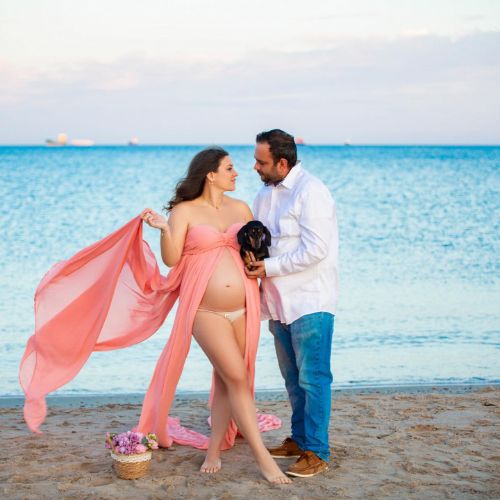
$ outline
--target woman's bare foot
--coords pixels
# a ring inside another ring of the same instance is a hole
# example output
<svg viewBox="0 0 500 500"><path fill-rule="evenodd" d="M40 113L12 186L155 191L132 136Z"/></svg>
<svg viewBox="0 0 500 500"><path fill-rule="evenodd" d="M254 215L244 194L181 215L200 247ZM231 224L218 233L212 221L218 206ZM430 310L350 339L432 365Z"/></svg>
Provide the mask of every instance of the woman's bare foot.
<svg viewBox="0 0 500 500"><path fill-rule="evenodd" d="M283 473L275 461L268 453L259 464L262 473L266 480L273 484L291 484L292 480L287 476Z"/></svg>
<svg viewBox="0 0 500 500"><path fill-rule="evenodd" d="M274 477L270 479L268 479L269 482L273 484L291 484L292 482L292 480L287 476L282 473L280 476Z"/></svg>
<svg viewBox="0 0 500 500"><path fill-rule="evenodd" d="M221 462L220 458L209 458L208 455L207 455L200 469L201 472L210 474L218 472L221 468Z"/></svg>

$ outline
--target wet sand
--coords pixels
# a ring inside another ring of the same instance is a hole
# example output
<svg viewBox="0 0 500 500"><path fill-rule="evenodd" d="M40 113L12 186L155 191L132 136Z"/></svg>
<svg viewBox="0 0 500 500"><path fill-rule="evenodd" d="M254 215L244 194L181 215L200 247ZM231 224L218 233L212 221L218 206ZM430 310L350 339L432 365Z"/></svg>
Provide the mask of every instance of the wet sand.
<svg viewBox="0 0 500 500"><path fill-rule="evenodd" d="M208 499L301 498L323 499L328 498L500 498L500 434L499 417L500 387L450 388L430 388L401 388L334 392L331 427L332 462L328 472L309 479L295 479L290 486L270 486L260 475L251 457L250 449L243 439L238 439L235 448L222 453L223 468L217 475L207 475L197 472L204 458L203 451L181 446L155 451L148 476L134 481L118 480L113 471L109 453L104 447L105 431L119 432L134 427L140 412L140 398L115 396L107 402L104 398L58 398L49 402L50 410L41 435L30 434L25 425L19 404L5 399L0 406L0 429L3 445L0 452L0 497L10 499L89 498L96 499L141 498L204 498ZM183 424L208 434L206 401L196 396L177 397L172 414L180 417ZM259 394L258 406L263 412L277 414L283 421L283 428L263 434L266 444L276 444L289 434L289 405L282 394ZM285 469L293 460L280 460L279 464Z"/></svg>

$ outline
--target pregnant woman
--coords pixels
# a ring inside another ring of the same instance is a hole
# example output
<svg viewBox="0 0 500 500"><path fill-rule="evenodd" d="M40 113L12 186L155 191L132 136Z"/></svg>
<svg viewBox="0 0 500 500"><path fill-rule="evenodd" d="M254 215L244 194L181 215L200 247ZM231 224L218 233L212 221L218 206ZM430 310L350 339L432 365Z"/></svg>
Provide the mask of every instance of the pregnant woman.
<svg viewBox="0 0 500 500"><path fill-rule="evenodd" d="M87 360L92 351L121 348L140 342L155 333L178 298L178 308L171 335L158 362L145 398L137 431L156 433L161 446L168 447L173 441L208 450L201 471L212 474L221 468L220 450L232 447L237 431L245 437L265 478L272 483L283 484L291 482L281 471L263 444L259 431L274 427L273 416L262 417L257 421L253 395L254 370L260 323L258 285L245 275L236 238L237 231L253 216L244 202L225 196L224 192L234 190L237 173L227 152L220 148L209 148L198 153L192 160L186 177L177 186L175 194L167 208L171 212L168 221L149 208L121 229L52 268L39 285L35 298L36 324L35 335L30 338L20 367L20 381L26 395L25 418L31 430L37 432L46 415L45 395L71 380ZM211 436L209 441L205 436L182 427L177 420L168 415L193 335L213 365L214 371L211 395ZM160 275L154 256L142 237L141 220L161 231L161 251L163 262L172 269L166 277Z"/></svg>

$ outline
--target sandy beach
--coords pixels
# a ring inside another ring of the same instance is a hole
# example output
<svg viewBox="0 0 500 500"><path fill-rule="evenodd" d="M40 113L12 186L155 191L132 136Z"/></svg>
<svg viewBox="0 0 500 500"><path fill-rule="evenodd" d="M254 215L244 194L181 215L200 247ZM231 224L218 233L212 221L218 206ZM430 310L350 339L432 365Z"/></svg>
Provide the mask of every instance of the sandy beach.
<svg viewBox="0 0 500 500"><path fill-rule="evenodd" d="M331 428L332 462L328 472L310 479L295 479L290 486L270 486L259 474L245 440L238 439L236 446L222 455L223 467L219 474L209 476L197 472L205 456L201 450L180 446L154 451L149 476L139 480L129 481L118 479L114 474L108 452L104 447L105 431L122 432L137 423L140 407L139 401L116 402L121 398L115 396L111 402L98 398L57 399L52 401L43 435L31 435L25 426L19 402L4 400L0 409L0 427L3 444L0 453L0 497L9 499L78 498L207 498L227 499L238 498L315 498L500 498L500 437L499 421L500 387L476 387L434 388L334 391ZM283 428L263 434L266 444L276 443L289 434L289 405L282 395L259 394L258 401L259 410L277 415L283 419ZM172 414L181 417L182 422L197 430L208 432L206 401L192 397L177 397ZM284 469L291 461L282 459L279 463Z"/></svg>

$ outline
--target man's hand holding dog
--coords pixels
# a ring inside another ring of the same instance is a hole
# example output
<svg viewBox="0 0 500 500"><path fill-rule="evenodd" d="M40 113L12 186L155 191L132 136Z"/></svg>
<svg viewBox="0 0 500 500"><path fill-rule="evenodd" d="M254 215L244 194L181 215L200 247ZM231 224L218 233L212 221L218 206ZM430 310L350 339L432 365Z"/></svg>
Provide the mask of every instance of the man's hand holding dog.
<svg viewBox="0 0 500 500"><path fill-rule="evenodd" d="M264 261L257 261L254 255L250 252L246 252L246 257L251 263L251 268L245 266L245 272L248 278L262 278L266 276L265 267Z"/></svg>

